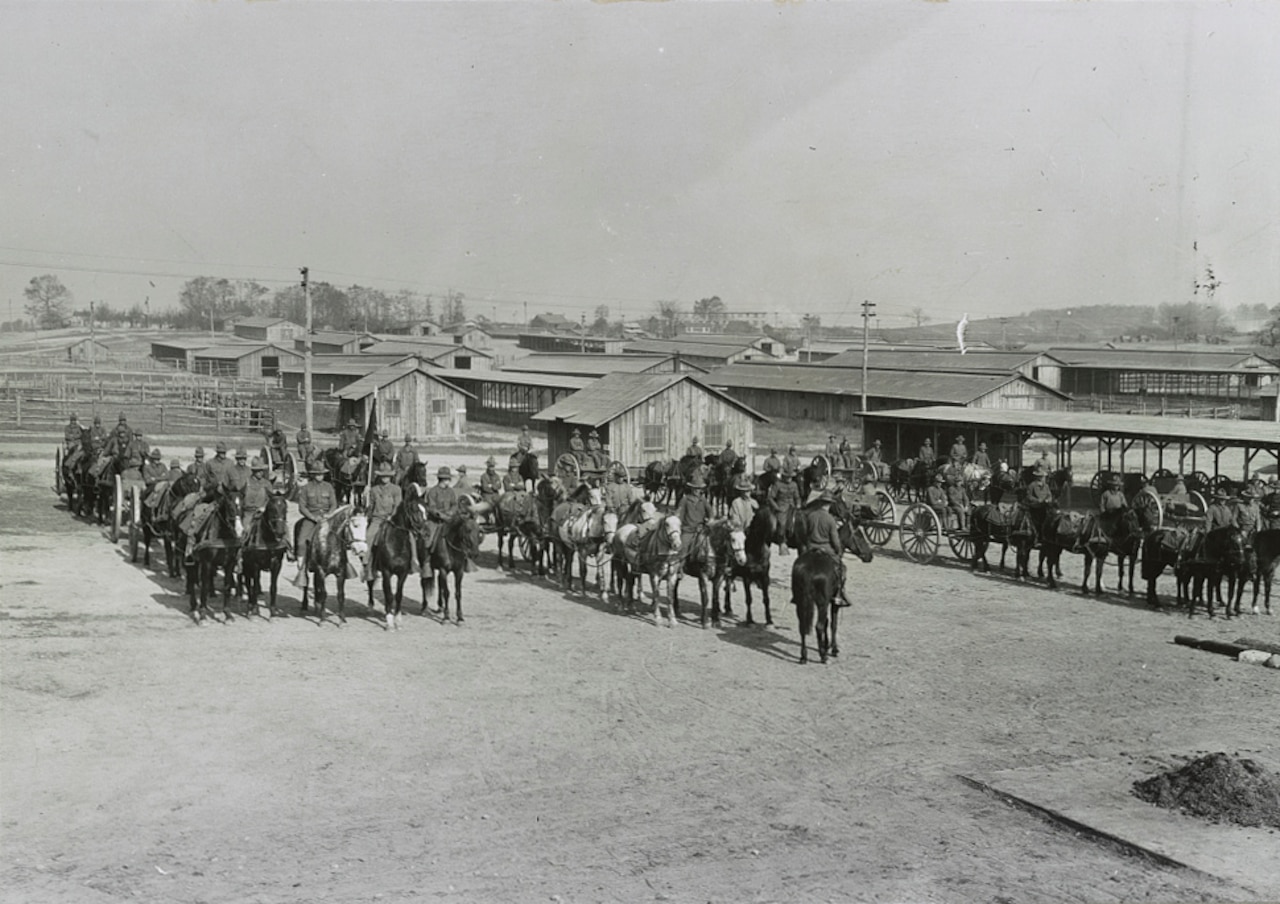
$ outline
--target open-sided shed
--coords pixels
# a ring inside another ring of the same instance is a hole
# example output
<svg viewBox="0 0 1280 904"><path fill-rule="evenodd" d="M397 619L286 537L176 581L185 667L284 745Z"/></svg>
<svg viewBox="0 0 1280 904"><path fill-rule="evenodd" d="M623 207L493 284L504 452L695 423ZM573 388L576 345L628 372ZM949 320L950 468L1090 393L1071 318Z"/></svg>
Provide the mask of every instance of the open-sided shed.
<svg viewBox="0 0 1280 904"><path fill-rule="evenodd" d="M731 439L736 449L750 460L753 454L755 424L768 418L688 373L654 374L613 373L535 415L532 419L546 423L550 462L568 452L573 429L578 428L585 439L591 429L598 429L601 442L612 458L634 469L650 461L680 457L696 437L709 452L721 448Z"/></svg>

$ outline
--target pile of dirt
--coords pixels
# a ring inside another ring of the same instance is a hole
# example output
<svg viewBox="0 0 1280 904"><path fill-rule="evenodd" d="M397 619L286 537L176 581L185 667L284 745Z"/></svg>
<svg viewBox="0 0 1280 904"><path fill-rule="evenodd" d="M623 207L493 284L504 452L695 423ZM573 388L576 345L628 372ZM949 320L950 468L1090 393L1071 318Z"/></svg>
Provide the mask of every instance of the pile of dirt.
<svg viewBox="0 0 1280 904"><path fill-rule="evenodd" d="M1134 783L1133 792L1138 798L1163 808L1174 809L1215 822L1224 822L1253 827L1266 826L1280 828L1280 777L1254 761L1219 752L1200 757L1177 769Z"/></svg>

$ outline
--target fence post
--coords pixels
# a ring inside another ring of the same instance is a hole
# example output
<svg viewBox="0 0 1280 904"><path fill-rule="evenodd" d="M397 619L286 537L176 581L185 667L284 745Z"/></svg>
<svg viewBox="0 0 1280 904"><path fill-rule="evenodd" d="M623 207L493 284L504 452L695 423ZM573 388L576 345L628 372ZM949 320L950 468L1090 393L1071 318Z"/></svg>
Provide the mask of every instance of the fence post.
<svg viewBox="0 0 1280 904"><path fill-rule="evenodd" d="M222 426L222 409L220 405L214 409L215 421L215 426L219 433L221 432Z"/></svg>
<svg viewBox="0 0 1280 904"><path fill-rule="evenodd" d="M159 410L159 421L160 425L159 430L162 435L165 431L165 406L162 404L158 406Z"/></svg>
<svg viewBox="0 0 1280 904"><path fill-rule="evenodd" d="M15 396L15 401L16 425L21 428L22 422L22 395L19 391Z"/></svg>

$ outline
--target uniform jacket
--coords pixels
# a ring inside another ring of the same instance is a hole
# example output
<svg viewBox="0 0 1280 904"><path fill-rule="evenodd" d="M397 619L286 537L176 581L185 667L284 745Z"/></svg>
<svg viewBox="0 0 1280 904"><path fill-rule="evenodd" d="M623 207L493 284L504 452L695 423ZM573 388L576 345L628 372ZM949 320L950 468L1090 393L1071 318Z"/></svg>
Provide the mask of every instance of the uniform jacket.
<svg viewBox="0 0 1280 904"><path fill-rule="evenodd" d="M691 455L696 456L699 461L703 461L705 458L705 454L701 446L695 443L690 445L686 451L686 455Z"/></svg>
<svg viewBox="0 0 1280 904"><path fill-rule="evenodd" d="M417 451L411 446L404 446L396 453L395 464L396 469L402 474L407 472L417 460Z"/></svg>
<svg viewBox="0 0 1280 904"><path fill-rule="evenodd" d="M979 451L974 454L972 461L974 465L990 470L991 468L991 463L988 453L984 451Z"/></svg>
<svg viewBox="0 0 1280 904"><path fill-rule="evenodd" d="M727 517L731 529L745 532L753 518L758 507L757 501L749 497L738 496L730 504Z"/></svg>
<svg viewBox="0 0 1280 904"><path fill-rule="evenodd" d="M825 446L824 453L827 458L836 458L840 453L839 444L834 440L829 440Z"/></svg>
<svg viewBox="0 0 1280 904"><path fill-rule="evenodd" d="M447 521L456 514L458 502L455 490L451 487L438 484L428 489L425 494L424 500L428 516L431 520L439 522Z"/></svg>
<svg viewBox="0 0 1280 904"><path fill-rule="evenodd" d="M362 437L358 428L347 427L342 430L339 440L341 447L348 456L354 456L359 454L362 441Z"/></svg>
<svg viewBox="0 0 1280 904"><path fill-rule="evenodd" d="M604 503L606 510L620 515L624 513L631 503L633 498L632 486L624 482L613 482L605 486L604 493Z"/></svg>
<svg viewBox="0 0 1280 904"><path fill-rule="evenodd" d="M1214 502L1209 505L1206 513L1207 521L1206 529L1211 530L1223 527L1234 526L1235 522L1235 515L1230 506L1223 502Z"/></svg>
<svg viewBox="0 0 1280 904"><path fill-rule="evenodd" d="M220 488L225 484L229 470L233 464L226 459L216 457L205 461L200 473L201 485L206 493L211 493Z"/></svg>
<svg viewBox="0 0 1280 904"><path fill-rule="evenodd" d="M805 513L805 550L820 549L832 552L838 559L841 555L843 550L839 534L839 525L833 515L819 506Z"/></svg>
<svg viewBox="0 0 1280 904"><path fill-rule="evenodd" d="M696 528L706 523L710 516L710 508L706 499L693 493L686 493L674 513L680 519L682 527L691 531Z"/></svg>
<svg viewBox="0 0 1280 904"><path fill-rule="evenodd" d="M770 488L768 494L768 500L771 510L780 515L795 507L800 502L799 487L791 480L778 480Z"/></svg>
<svg viewBox="0 0 1280 904"><path fill-rule="evenodd" d="M298 504L300 514L304 519L314 522L318 522L337 508L336 496L332 485L322 478L305 484L299 495Z"/></svg>
<svg viewBox="0 0 1280 904"><path fill-rule="evenodd" d="M149 460L142 466L142 476L145 486L150 487L159 481L167 479L168 469L162 462L154 462Z"/></svg>
<svg viewBox="0 0 1280 904"><path fill-rule="evenodd" d="M789 466L794 471L798 472L800 469L800 462L798 457L794 455L789 454L783 457L783 464L784 468Z"/></svg>
<svg viewBox="0 0 1280 904"><path fill-rule="evenodd" d="M69 423L64 429L64 446L69 446L80 443L81 438L81 430L78 424Z"/></svg>
<svg viewBox="0 0 1280 904"><path fill-rule="evenodd" d="M402 500L402 492L400 487L394 483L376 484L368 493L369 507L368 514L371 520L376 519L386 520L392 516Z"/></svg>
<svg viewBox="0 0 1280 904"><path fill-rule="evenodd" d="M576 436L569 439L569 449L574 452L585 452L585 446L581 438Z"/></svg>
<svg viewBox="0 0 1280 904"><path fill-rule="evenodd" d="M480 476L479 486L480 492L482 497L496 496L502 491L502 477L495 471L491 472L487 470Z"/></svg>
<svg viewBox="0 0 1280 904"><path fill-rule="evenodd" d="M941 486L935 483L929 486L926 491L926 503L937 512L946 508L948 504L948 498L946 490Z"/></svg>
<svg viewBox="0 0 1280 904"><path fill-rule="evenodd" d="M374 445L373 458L375 464L384 463L391 463L395 457L396 453L395 445L388 439L381 439Z"/></svg>
<svg viewBox="0 0 1280 904"><path fill-rule="evenodd" d="M1256 502L1249 500L1241 503L1236 507L1234 525L1248 533L1252 533L1258 528L1261 517L1260 509Z"/></svg>
<svg viewBox="0 0 1280 904"><path fill-rule="evenodd" d="M237 490L243 494L246 490L249 482L252 476L252 470L246 465L241 465L237 463L232 465L226 470L225 485L229 488Z"/></svg>
<svg viewBox="0 0 1280 904"><path fill-rule="evenodd" d="M1042 479L1036 479L1027 486L1026 493L1026 501L1028 505L1040 505L1047 504L1053 501L1053 494L1046 482Z"/></svg>
<svg viewBox="0 0 1280 904"><path fill-rule="evenodd" d="M963 485L957 484L947 486L946 493L949 506L955 509L960 510L967 509L970 502L967 491Z"/></svg>
<svg viewBox="0 0 1280 904"><path fill-rule="evenodd" d="M922 446L918 456L919 460L929 464L931 464L936 461L936 455L931 446Z"/></svg>
<svg viewBox="0 0 1280 904"><path fill-rule="evenodd" d="M128 449L128 446L132 439L132 432L126 425L120 424L112 431L107 440L106 450L107 454L113 455L122 454Z"/></svg>
<svg viewBox="0 0 1280 904"><path fill-rule="evenodd" d="M525 489L524 480L518 476L513 477L509 474L503 476L502 480L502 484L504 492L521 491Z"/></svg>
<svg viewBox="0 0 1280 904"><path fill-rule="evenodd" d="M765 472L772 471L780 471L782 466L780 461L776 455L771 455L766 458L763 464L763 469Z"/></svg>
<svg viewBox="0 0 1280 904"><path fill-rule="evenodd" d="M310 446L312 442L311 435L308 430L302 429L297 432L295 440L301 455L305 450L305 448Z"/></svg>
<svg viewBox="0 0 1280 904"><path fill-rule="evenodd" d="M1099 507L1101 512L1104 513L1123 509L1129 505L1122 490L1108 489L1101 494Z"/></svg>
<svg viewBox="0 0 1280 904"><path fill-rule="evenodd" d="M960 462L966 460L968 456L967 447L963 442L958 441L952 445L950 452L950 458L954 461Z"/></svg>
<svg viewBox="0 0 1280 904"><path fill-rule="evenodd" d="M727 447L719 453L719 461L722 467L728 470L736 463L738 456L734 450Z"/></svg>
<svg viewBox="0 0 1280 904"><path fill-rule="evenodd" d="M532 441L531 436L526 433L522 433L518 438L517 443L517 447L520 451L527 452L531 451L532 447Z"/></svg>
<svg viewBox="0 0 1280 904"><path fill-rule="evenodd" d="M246 513L260 512L264 509L271 492L271 485L265 476L252 476L245 489L243 499L243 507Z"/></svg>

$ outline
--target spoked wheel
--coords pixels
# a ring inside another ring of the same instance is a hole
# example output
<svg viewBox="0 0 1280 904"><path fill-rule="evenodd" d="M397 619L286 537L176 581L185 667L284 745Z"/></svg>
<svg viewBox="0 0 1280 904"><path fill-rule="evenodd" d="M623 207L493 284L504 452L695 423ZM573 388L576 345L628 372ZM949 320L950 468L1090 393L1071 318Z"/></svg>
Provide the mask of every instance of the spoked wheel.
<svg viewBox="0 0 1280 904"><path fill-rule="evenodd" d="M273 459L270 446L264 445L259 452L259 459L266 464L268 474L273 471L278 462Z"/></svg>
<svg viewBox="0 0 1280 904"><path fill-rule="evenodd" d="M520 533L517 541L523 560L527 563L532 561L532 548L528 537Z"/></svg>
<svg viewBox="0 0 1280 904"><path fill-rule="evenodd" d="M1197 470L1189 474L1186 482L1189 490L1203 493L1210 488L1211 483L1211 479L1207 473L1203 471Z"/></svg>
<svg viewBox="0 0 1280 904"><path fill-rule="evenodd" d="M141 529L140 522L142 509L141 504L141 492L139 486L131 486L130 497L131 509L129 523L129 548L131 561L136 562L138 549L141 537Z"/></svg>
<svg viewBox="0 0 1280 904"><path fill-rule="evenodd" d="M1211 478L1208 483L1208 489L1216 491L1221 491L1229 495L1235 492L1237 484L1225 475L1219 474Z"/></svg>
<svg viewBox="0 0 1280 904"><path fill-rule="evenodd" d="M1163 525L1163 505L1157 492L1150 486L1146 486L1136 493L1132 502L1133 508L1138 512L1149 529L1160 529Z"/></svg>
<svg viewBox="0 0 1280 904"><path fill-rule="evenodd" d="M970 530L962 530L949 531L947 535L948 543L954 555L963 562L971 562L974 554L974 544ZM972 518L972 510L969 517Z"/></svg>
<svg viewBox="0 0 1280 904"><path fill-rule="evenodd" d="M903 514L899 533L901 545L908 558L920 564L927 564L935 557L942 541L940 522L932 509L920 503L910 504Z"/></svg>
<svg viewBox="0 0 1280 904"><path fill-rule="evenodd" d="M865 533L868 539L874 546L881 547L885 546L891 537L898 522L897 515L897 508L893 499L888 493L882 490L877 490L873 509L875 513L875 521L863 525Z"/></svg>
<svg viewBox="0 0 1280 904"><path fill-rule="evenodd" d="M63 451L61 447L58 447L55 452L55 469L54 488L56 495L62 496L66 488L64 483L63 466Z"/></svg>
<svg viewBox="0 0 1280 904"><path fill-rule="evenodd" d="M556 460L556 473L579 481L581 477L581 468L577 458L571 453L564 453Z"/></svg>
<svg viewBox="0 0 1280 904"><path fill-rule="evenodd" d="M1204 496L1200 492L1192 491L1188 494L1192 502L1198 509L1197 516L1202 517L1206 515L1208 505Z"/></svg>
<svg viewBox="0 0 1280 904"><path fill-rule="evenodd" d="M618 471L627 474L626 482L631 483L631 472L624 462L617 460L609 461L606 472L607 477Z"/></svg>
<svg viewBox="0 0 1280 904"><path fill-rule="evenodd" d="M122 522L124 499L122 479L120 474L115 474L114 479L114 501L110 534L111 543L117 543L120 537Z"/></svg>
<svg viewBox="0 0 1280 904"><path fill-rule="evenodd" d="M1104 482L1109 478L1111 471L1098 471L1091 479L1089 486L1091 498L1095 506L1099 503Z"/></svg>

